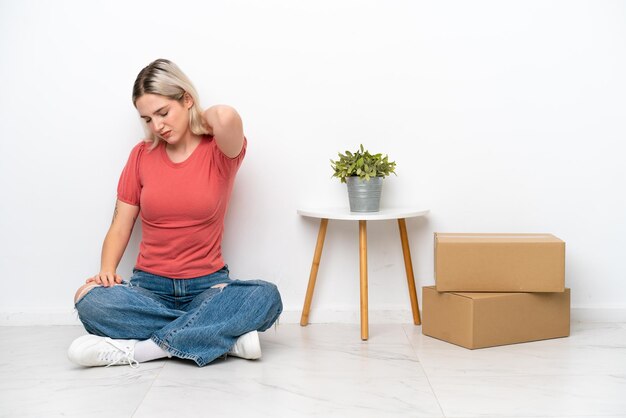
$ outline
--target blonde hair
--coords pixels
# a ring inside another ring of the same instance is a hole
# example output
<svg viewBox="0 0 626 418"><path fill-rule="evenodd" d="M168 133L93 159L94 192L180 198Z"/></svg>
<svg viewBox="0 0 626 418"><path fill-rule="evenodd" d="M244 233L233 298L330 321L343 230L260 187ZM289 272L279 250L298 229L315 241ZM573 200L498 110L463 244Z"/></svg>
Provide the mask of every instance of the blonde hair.
<svg viewBox="0 0 626 418"><path fill-rule="evenodd" d="M145 94L153 94L160 95L179 102L182 104L186 93L193 99L193 104L189 111L189 126L191 131L197 135L209 134L204 122L197 92L189 79L175 63L165 59L157 59L141 70L138 75L134 83L132 99L135 106L138 99ZM145 126L148 136L152 141L152 145L150 149L154 149L161 140L155 135Z"/></svg>

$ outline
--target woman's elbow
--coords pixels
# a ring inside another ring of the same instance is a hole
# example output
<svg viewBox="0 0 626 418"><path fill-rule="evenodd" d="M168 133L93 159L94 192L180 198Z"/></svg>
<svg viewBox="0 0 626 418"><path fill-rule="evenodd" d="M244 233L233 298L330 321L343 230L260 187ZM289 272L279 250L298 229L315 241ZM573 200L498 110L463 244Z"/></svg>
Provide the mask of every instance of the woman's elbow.
<svg viewBox="0 0 626 418"><path fill-rule="evenodd" d="M242 120L238 112L233 107L226 105L220 105L217 110L217 114L218 124L222 127L228 129L234 129L241 128L242 124Z"/></svg>

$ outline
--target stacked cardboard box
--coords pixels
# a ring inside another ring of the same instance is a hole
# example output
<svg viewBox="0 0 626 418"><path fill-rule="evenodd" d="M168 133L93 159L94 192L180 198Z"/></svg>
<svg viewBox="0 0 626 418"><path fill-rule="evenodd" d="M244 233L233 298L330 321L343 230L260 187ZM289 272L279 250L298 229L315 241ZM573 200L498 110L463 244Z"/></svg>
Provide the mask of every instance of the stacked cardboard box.
<svg viewBox="0 0 626 418"><path fill-rule="evenodd" d="M465 234L435 233L435 286L423 287L423 317L422 332L427 335L471 349L568 336L570 327L570 289L565 288L565 242L550 234Z"/></svg>

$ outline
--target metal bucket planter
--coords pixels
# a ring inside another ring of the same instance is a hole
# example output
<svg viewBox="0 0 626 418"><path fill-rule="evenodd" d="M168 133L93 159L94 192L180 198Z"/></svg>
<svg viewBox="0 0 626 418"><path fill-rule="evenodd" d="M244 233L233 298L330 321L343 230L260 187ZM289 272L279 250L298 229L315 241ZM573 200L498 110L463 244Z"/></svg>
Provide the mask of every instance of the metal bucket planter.
<svg viewBox="0 0 626 418"><path fill-rule="evenodd" d="M351 212L375 212L379 211L383 179L382 177L373 177L368 180L361 179L357 176L346 177L350 208Z"/></svg>

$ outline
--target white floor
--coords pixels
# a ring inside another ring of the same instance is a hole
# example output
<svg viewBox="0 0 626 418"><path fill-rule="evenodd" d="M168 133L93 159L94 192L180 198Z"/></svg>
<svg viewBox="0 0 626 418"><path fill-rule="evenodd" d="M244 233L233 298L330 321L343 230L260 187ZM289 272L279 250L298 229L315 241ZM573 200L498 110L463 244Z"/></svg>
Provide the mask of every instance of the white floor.
<svg viewBox="0 0 626 418"><path fill-rule="evenodd" d="M307 326L285 324L261 334L263 358L257 362L228 357L203 368L181 360L158 361L142 364L139 369L120 367L83 369L72 365L65 357L66 348L74 338L84 333L81 327L0 327L0 417L306 417L603 417L626 417L626 324L597 324L573 323L571 337L471 351L421 335L421 328L410 325L370 325L370 341L360 342L358 325L323 324Z"/></svg>

